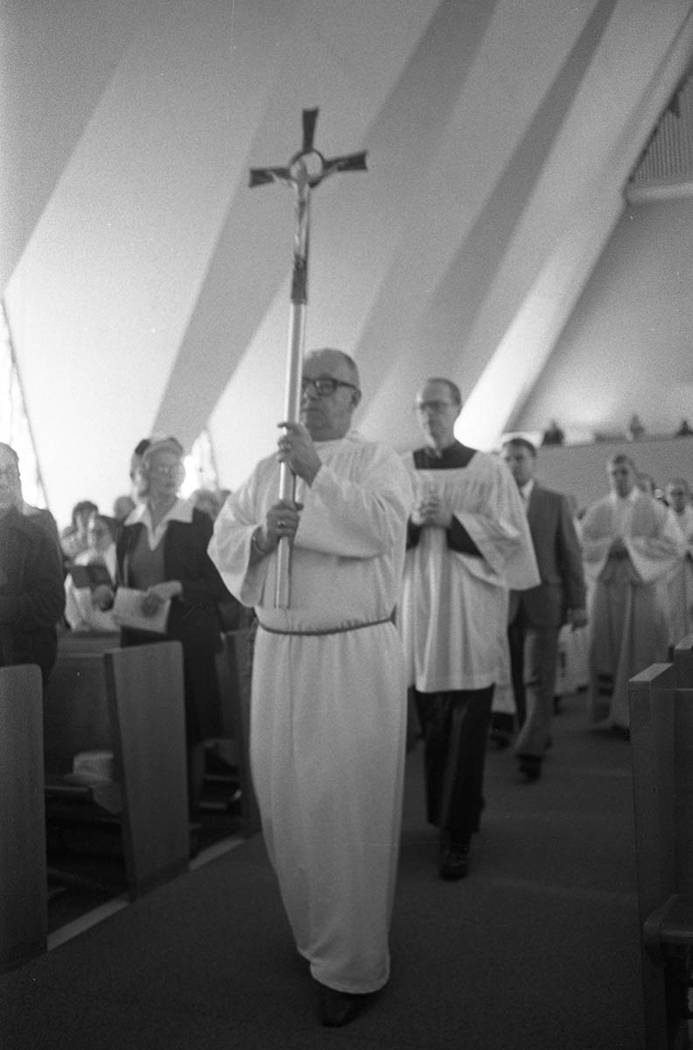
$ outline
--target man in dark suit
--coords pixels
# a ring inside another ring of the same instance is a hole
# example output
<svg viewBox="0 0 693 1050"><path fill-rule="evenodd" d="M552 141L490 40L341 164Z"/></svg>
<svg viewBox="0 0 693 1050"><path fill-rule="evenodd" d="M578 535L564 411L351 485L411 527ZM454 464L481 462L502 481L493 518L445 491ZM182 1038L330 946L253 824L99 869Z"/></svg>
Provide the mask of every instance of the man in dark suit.
<svg viewBox="0 0 693 1050"><path fill-rule="evenodd" d="M37 515L26 515L24 511L18 458L14 448L0 442L0 666L28 663L39 664L45 682L55 661L57 646L56 624L63 614L65 599L60 551L55 539L44 524L37 523Z"/></svg>
<svg viewBox="0 0 693 1050"><path fill-rule="evenodd" d="M511 591L508 633L513 687L520 730L515 747L521 774L531 782L540 776L544 754L550 741L550 726L553 709L559 634L562 624L568 622L575 629L587 624L585 588L581 551L568 502L560 493L542 487L535 481L536 449L530 441L517 436L503 444L503 455L514 477L525 505L541 581L538 586L524 591Z"/></svg>

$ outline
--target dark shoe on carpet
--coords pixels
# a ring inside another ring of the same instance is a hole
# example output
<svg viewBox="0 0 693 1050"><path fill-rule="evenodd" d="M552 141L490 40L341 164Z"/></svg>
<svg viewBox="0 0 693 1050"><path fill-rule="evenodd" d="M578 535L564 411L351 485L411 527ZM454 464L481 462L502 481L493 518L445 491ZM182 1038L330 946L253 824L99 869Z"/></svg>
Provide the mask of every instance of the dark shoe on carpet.
<svg viewBox="0 0 693 1050"><path fill-rule="evenodd" d="M439 864L439 874L442 879L447 880L458 880L467 876L469 868L469 846L455 846L451 845L442 849Z"/></svg>
<svg viewBox="0 0 693 1050"><path fill-rule="evenodd" d="M490 748L496 750L505 750L510 746L511 740L509 735L501 731L495 730L490 730L488 737L488 743Z"/></svg>
<svg viewBox="0 0 693 1050"><path fill-rule="evenodd" d="M318 997L318 1011L320 1020L323 1026L332 1027L341 1027L347 1024L357 1016L366 997L362 995L342 992L316 982Z"/></svg>
<svg viewBox="0 0 693 1050"><path fill-rule="evenodd" d="M520 774L524 777L526 781L531 782L537 781L541 775L541 771L542 761L540 757L534 756L519 756L518 761Z"/></svg>

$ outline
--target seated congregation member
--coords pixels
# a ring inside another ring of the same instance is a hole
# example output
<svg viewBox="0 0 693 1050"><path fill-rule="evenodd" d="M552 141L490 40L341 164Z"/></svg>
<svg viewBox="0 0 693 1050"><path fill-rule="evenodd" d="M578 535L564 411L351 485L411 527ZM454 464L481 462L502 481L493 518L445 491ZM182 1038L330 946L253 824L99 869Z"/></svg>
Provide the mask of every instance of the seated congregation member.
<svg viewBox="0 0 693 1050"><path fill-rule="evenodd" d="M409 522L400 623L423 736L428 821L439 829L439 877L455 881L468 875L471 835L477 830L483 805L484 764L494 691L506 665L508 589L535 586L540 581L525 511L516 485L505 464L497 457L466 446L455 439L455 424L462 407L459 387L448 378L429 378L416 395L416 409L425 444L405 458L415 495Z"/></svg>
<svg viewBox="0 0 693 1050"><path fill-rule="evenodd" d="M210 551L230 589L244 604L255 606L258 620L252 675L251 759L264 836L299 953L307 960L314 979L322 1024L333 1027L349 1023L366 1000L386 984L390 974L389 931L399 842L406 732L406 687L402 646L391 616L399 593L411 488L400 458L385 446L364 440L350 425L361 394L356 362L336 348L310 352L304 360L301 423L286 423L277 454L261 460L248 480L228 498L216 522ZM293 543L289 608L275 608L277 545L284 536ZM280 464L285 462L297 477L296 502L278 500Z"/></svg>
<svg viewBox="0 0 693 1050"><path fill-rule="evenodd" d="M130 494L123 494L115 498L113 505L113 518L118 522L124 521L131 512L135 509L136 503Z"/></svg>
<svg viewBox="0 0 693 1050"><path fill-rule="evenodd" d="M199 488L191 494L190 499L194 506L198 509L208 514L212 521L215 521L224 503L219 491L207 488Z"/></svg>
<svg viewBox="0 0 693 1050"><path fill-rule="evenodd" d="M74 505L71 515L71 524L62 531L60 540L66 565L70 565L77 555L85 550L88 546L86 533L89 517L94 513L98 513L98 506L90 500L83 500Z"/></svg>
<svg viewBox="0 0 693 1050"><path fill-rule="evenodd" d="M220 701L215 659L220 645L220 628L217 606L227 595L226 587L206 551L213 531L211 519L177 495L184 478L183 448L174 437L150 443L143 454L139 466L141 501L120 528L117 541L117 584L143 592L139 610L147 617L153 618L169 600L170 604L164 635L123 627L121 643L125 646L149 643L159 640L179 640L183 648L190 804L193 817L198 811L204 775L204 740L222 735Z"/></svg>
<svg viewBox="0 0 693 1050"><path fill-rule="evenodd" d="M104 584L110 588L114 588L116 577L116 547L115 540L117 524L113 519L101 514L91 514L87 526L87 549L77 555L65 578L65 594L66 598L65 617L70 628L77 632L117 633L119 629L111 609L101 609L94 597L95 589Z"/></svg>
<svg viewBox="0 0 693 1050"><path fill-rule="evenodd" d="M55 661L57 648L57 625L64 611L63 575L60 552L53 539L44 528L34 520L34 516L24 514L18 456L11 446L0 442L0 666L28 663L38 664L45 683Z"/></svg>
<svg viewBox="0 0 693 1050"><path fill-rule="evenodd" d="M608 721L613 728L629 732L628 680L653 663L665 661L668 653L668 618L660 585L684 554L685 543L671 510L638 487L636 471L632 459L623 452L608 459L607 468L611 492L587 509L581 527L585 573L594 583L590 614L591 632L590 655L590 720L595 723Z"/></svg>
<svg viewBox="0 0 693 1050"><path fill-rule="evenodd" d="M537 453L533 444L525 438L517 437L503 443L503 456L516 482L525 507L541 581L538 586L521 591L511 591L508 629L513 684L519 728L515 749L521 774L528 780L536 780L541 774L542 762L549 743L556 681L559 633L563 623L568 621L574 629L585 626L587 619L585 604L585 585L581 551L569 503L562 494L543 487L535 479Z"/></svg>
<svg viewBox="0 0 693 1050"><path fill-rule="evenodd" d="M674 647L686 636L693 632L693 509L690 488L687 481L682 478L672 478L665 487L665 496L686 544L685 552L667 578L667 598L669 605L669 644Z"/></svg>

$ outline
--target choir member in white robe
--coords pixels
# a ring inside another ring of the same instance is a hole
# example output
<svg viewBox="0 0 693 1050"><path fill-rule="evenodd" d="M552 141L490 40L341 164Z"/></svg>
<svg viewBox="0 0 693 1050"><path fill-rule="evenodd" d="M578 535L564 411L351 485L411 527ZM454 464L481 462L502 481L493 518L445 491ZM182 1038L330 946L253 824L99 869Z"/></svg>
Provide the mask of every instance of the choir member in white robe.
<svg viewBox="0 0 693 1050"><path fill-rule="evenodd" d="M317 983L322 1024L342 1025L352 1018L366 993L376 992L388 981L390 966L388 936L398 854L405 748L407 695L403 647L392 618L401 587L408 514L412 498L409 478L399 456L382 445L363 440L349 425L360 396L357 368L351 358L334 349L309 353L304 361L301 424L289 424L277 454L261 461L247 482L229 497L216 522L210 553L230 591L243 603L255 607L259 623L254 650L251 713L251 764L265 839L300 955L304 956ZM280 536L293 536L290 609L274 609L276 546ZM287 463L297 476L296 505L277 501L280 461Z"/></svg>
<svg viewBox="0 0 693 1050"><path fill-rule="evenodd" d="M533 587L540 582L526 513L514 479L501 458L468 448L455 440L454 425L461 408L460 390L449 379L429 379L417 395L416 406L426 445L405 457L416 495L409 527L400 623L408 661L409 682L414 685L425 742L424 753L428 821L440 829L439 875L446 879L464 878L468 869L470 839L478 824L483 803L483 775L489 723L495 683L508 678L507 625L509 590Z"/></svg>
<svg viewBox="0 0 693 1050"><path fill-rule="evenodd" d="M589 661L590 668L589 717L592 723L608 722L613 728L629 732L628 680L654 662L665 662L668 652L668 621L661 585L683 554L684 542L670 509L638 488L633 461L624 453L613 456L607 463L611 492L586 510L581 531L586 576L592 581L591 634Z"/></svg>
<svg viewBox="0 0 693 1050"><path fill-rule="evenodd" d="M689 485L685 479L675 478L666 483L665 496L686 543L685 552L666 581L669 610L669 644L674 647L686 636L693 632L693 509Z"/></svg>

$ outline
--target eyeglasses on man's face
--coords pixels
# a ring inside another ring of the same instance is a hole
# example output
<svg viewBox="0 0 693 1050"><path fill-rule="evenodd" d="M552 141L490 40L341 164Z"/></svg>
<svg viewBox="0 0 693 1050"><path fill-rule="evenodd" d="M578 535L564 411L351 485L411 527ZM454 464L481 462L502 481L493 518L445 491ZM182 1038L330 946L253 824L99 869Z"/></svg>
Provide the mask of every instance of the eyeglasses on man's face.
<svg viewBox="0 0 693 1050"><path fill-rule="evenodd" d="M359 389L354 384L331 377L324 376L315 378L302 377L301 387L302 393L306 393L311 386L320 397L328 397L335 393L338 387L345 387L355 390Z"/></svg>
<svg viewBox="0 0 693 1050"><path fill-rule="evenodd" d="M456 407L452 402L439 400L427 400L425 401L418 401L415 405L415 410L419 413L431 412L439 414L449 408Z"/></svg>

